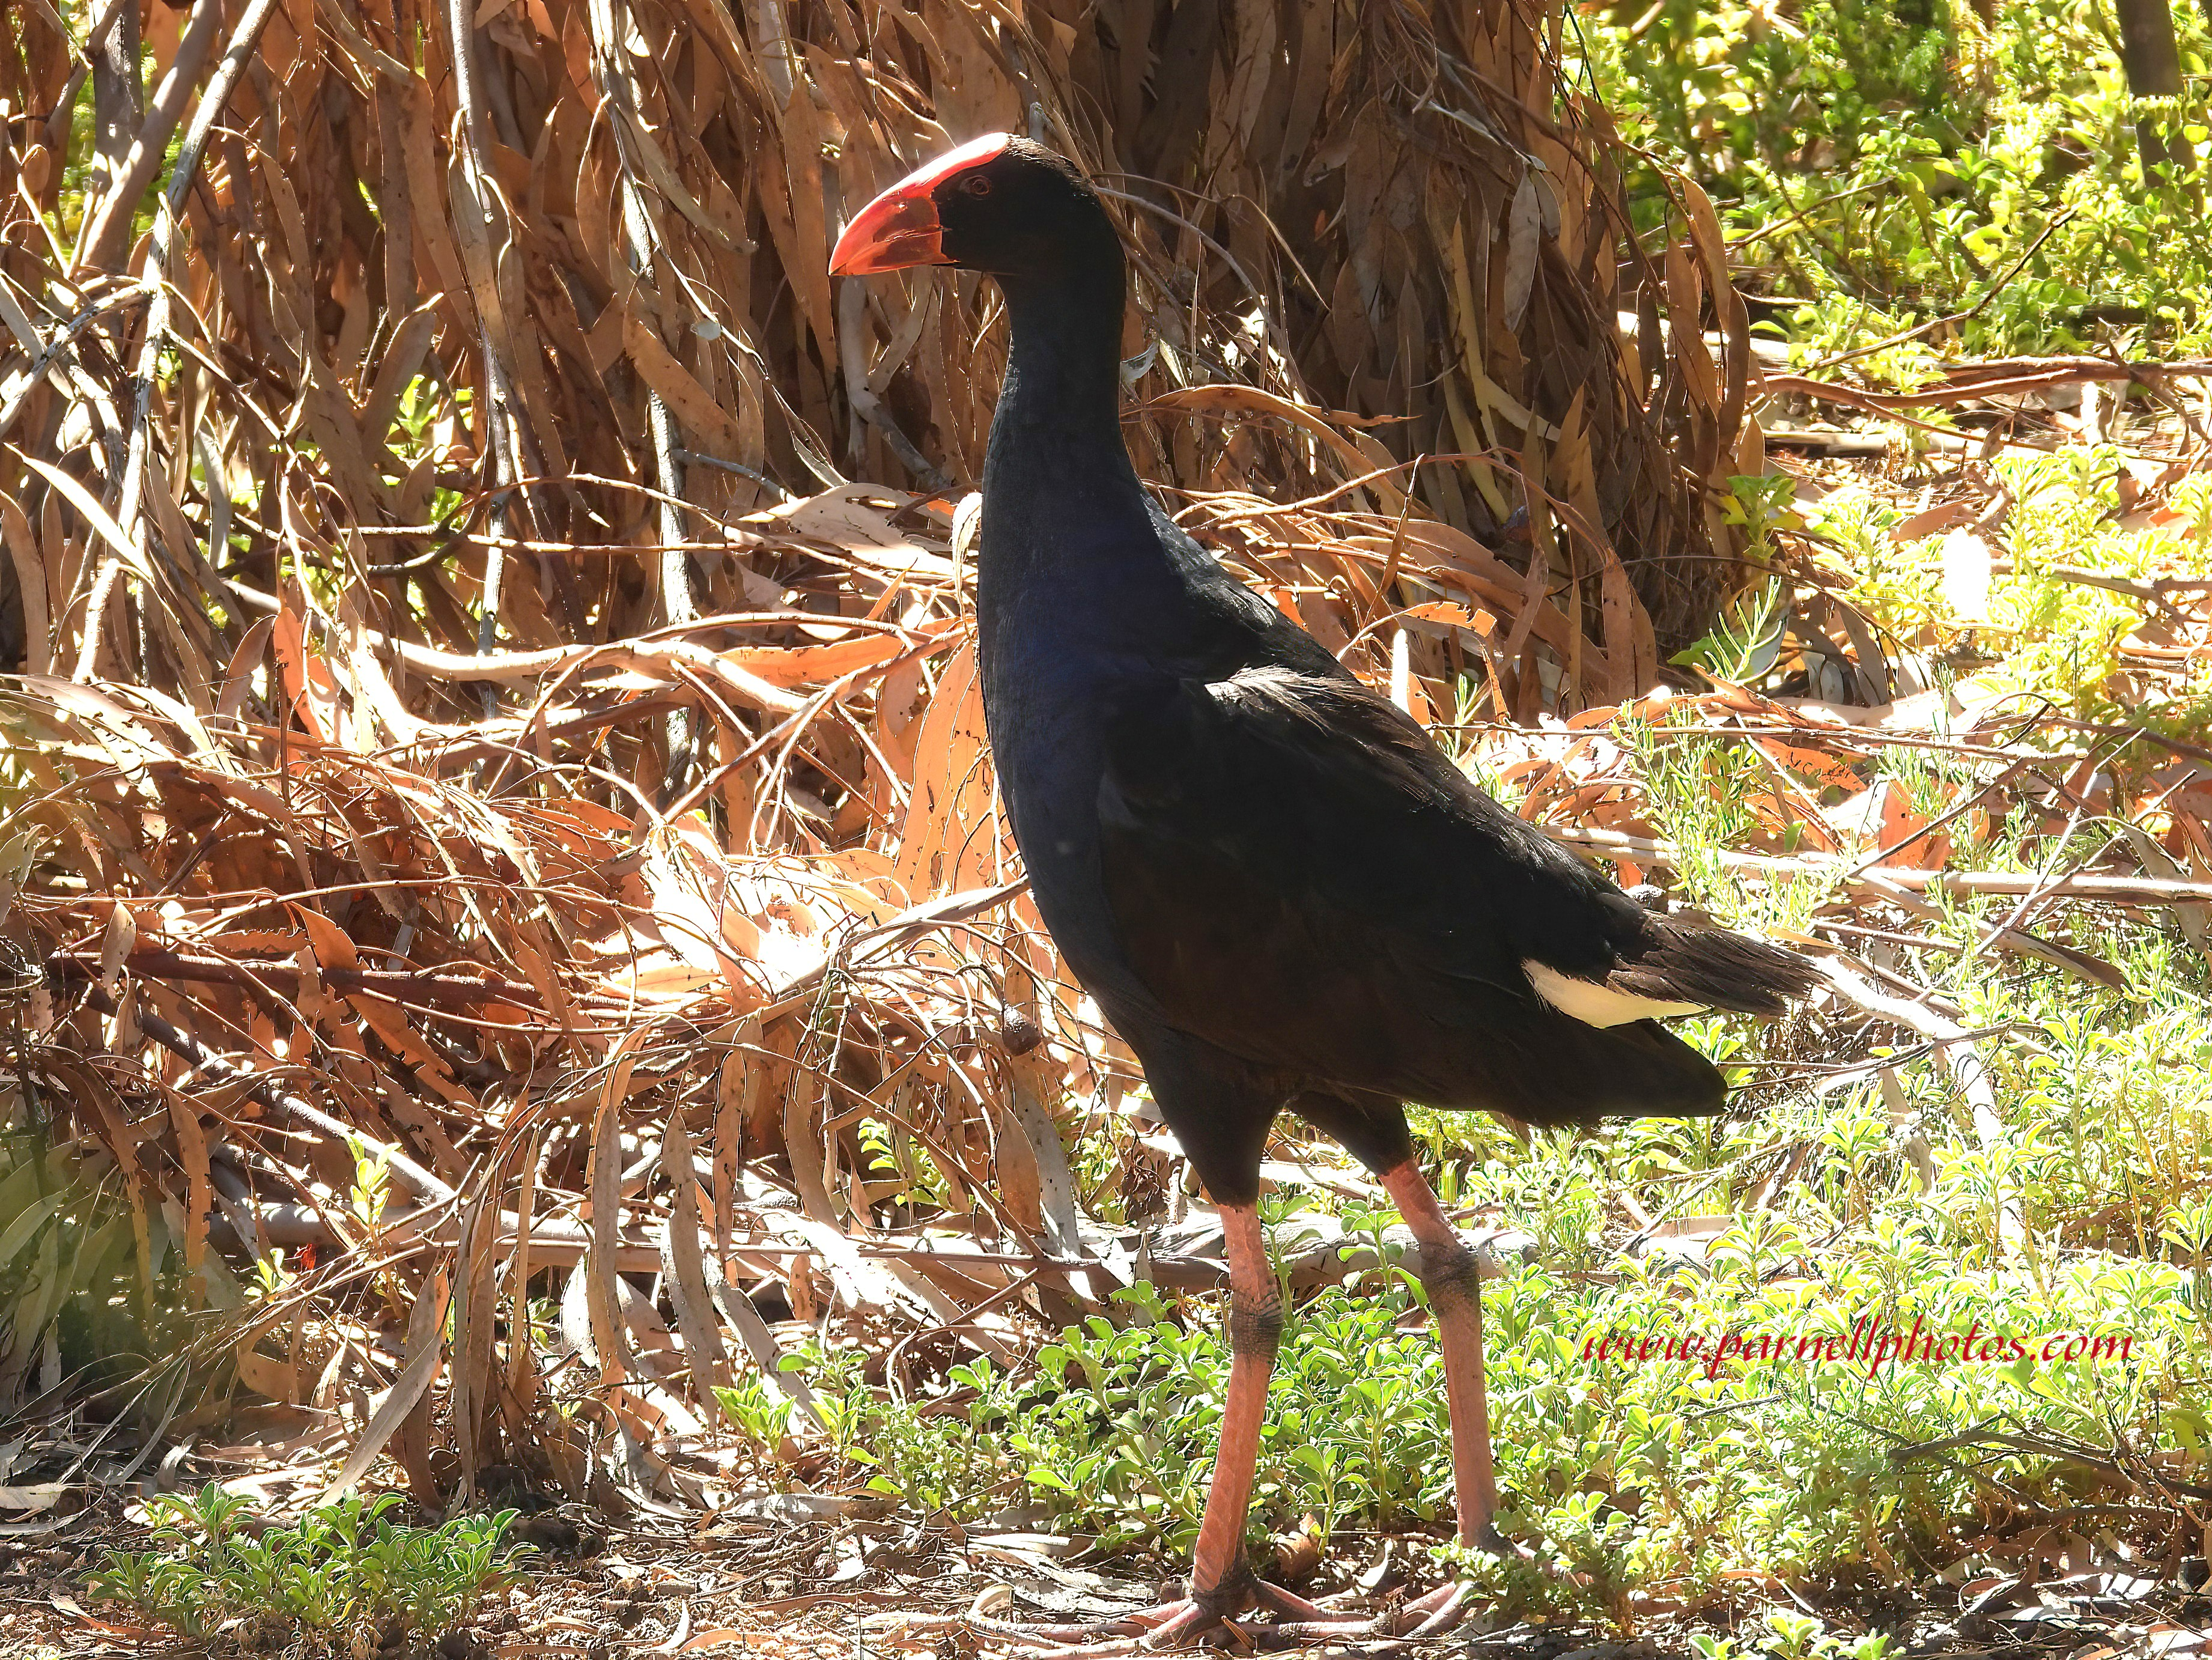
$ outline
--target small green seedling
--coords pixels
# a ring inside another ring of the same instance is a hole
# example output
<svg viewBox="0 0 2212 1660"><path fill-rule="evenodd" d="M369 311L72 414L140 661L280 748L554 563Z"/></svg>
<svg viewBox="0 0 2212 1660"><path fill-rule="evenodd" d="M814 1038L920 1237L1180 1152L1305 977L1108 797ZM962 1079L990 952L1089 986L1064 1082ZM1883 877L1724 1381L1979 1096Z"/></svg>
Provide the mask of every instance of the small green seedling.
<svg viewBox="0 0 2212 1660"><path fill-rule="evenodd" d="M125 1604L196 1640L233 1628L312 1644L365 1633L434 1638L469 1620L484 1594L505 1583L527 1546L501 1544L515 1512L455 1518L434 1529L404 1527L386 1519L398 1496L388 1493L367 1501L356 1496L310 1511L296 1526L251 1530L240 1518L249 1501L210 1483L197 1495L163 1495L152 1502L154 1550L108 1552L104 1566L85 1577L92 1597Z"/></svg>

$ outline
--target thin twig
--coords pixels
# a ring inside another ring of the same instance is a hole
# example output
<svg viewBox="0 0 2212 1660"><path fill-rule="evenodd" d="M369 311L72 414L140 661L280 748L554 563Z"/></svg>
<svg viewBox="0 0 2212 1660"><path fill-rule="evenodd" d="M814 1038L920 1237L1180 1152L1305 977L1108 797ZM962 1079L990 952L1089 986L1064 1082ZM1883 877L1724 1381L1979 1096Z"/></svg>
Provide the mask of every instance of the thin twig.
<svg viewBox="0 0 2212 1660"><path fill-rule="evenodd" d="M377 1153L426 1199L441 1204L457 1199L458 1191L416 1161L401 1148L331 1116L299 1098L283 1091L271 1080L205 1048L195 1038L149 1010L140 1009L135 1017L140 1029L167 1049L211 1077L240 1084L249 1094L270 1110L301 1118L343 1141L355 1141ZM89 985L84 993L88 1002L100 1012L112 1016L120 1012L117 1001L98 985Z"/></svg>

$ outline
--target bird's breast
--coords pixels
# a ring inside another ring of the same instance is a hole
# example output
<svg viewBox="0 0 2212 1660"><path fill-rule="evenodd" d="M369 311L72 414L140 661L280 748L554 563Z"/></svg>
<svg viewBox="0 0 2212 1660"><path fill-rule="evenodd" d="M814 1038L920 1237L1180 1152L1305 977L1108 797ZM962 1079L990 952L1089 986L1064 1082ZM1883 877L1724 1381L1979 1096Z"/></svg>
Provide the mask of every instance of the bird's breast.
<svg viewBox="0 0 2212 1660"><path fill-rule="evenodd" d="M1058 669L1022 672L1022 666L994 665L987 655L984 677L986 721L1002 797L1032 879L1041 891L1066 880L1078 865L1095 865L1097 828L1097 801L1103 755L1102 698L1097 690Z"/></svg>
<svg viewBox="0 0 2212 1660"><path fill-rule="evenodd" d="M1109 654L1040 648L1037 633L1018 627L994 629L988 617L981 633L986 720L1001 794L1039 911L1071 970L1093 993L1110 994L1129 979L1104 886L1100 854L1100 797L1108 722L1127 695L1126 676L1116 672Z"/></svg>

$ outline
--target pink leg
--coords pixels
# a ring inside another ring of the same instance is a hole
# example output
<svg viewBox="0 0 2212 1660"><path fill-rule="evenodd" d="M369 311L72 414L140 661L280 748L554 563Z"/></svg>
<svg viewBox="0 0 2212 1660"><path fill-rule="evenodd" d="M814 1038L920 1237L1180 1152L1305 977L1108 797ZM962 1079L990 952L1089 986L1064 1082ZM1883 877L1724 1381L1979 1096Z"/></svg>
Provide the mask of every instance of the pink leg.
<svg viewBox="0 0 2212 1660"><path fill-rule="evenodd" d="M1030 1643L1056 1645L1032 1660L1106 1660L1189 1643L1254 1606L1276 1615L1279 1624L1231 1627L1244 1641L1272 1647L1364 1635L1394 1639L1437 1634L1463 1620L1473 1592L1464 1583L1452 1583L1374 1619L1352 1617L1322 1608L1256 1578L1244 1560L1243 1543L1268 1384L1283 1318L1279 1297L1255 1207L1222 1206L1231 1287L1229 1323L1232 1363L1218 1455L1199 1535L1189 1598L1134 1613L1102 1627L1048 1627L1028 1630L969 1620L962 1621ZM1454 1231L1418 1165L1408 1160L1381 1178L1422 1246L1420 1275L1437 1317L1451 1425L1459 1541L1470 1548L1508 1551L1492 1527L1496 1493L1486 1396L1477 1258ZM1093 1647L1085 1639L1122 1634L1127 1640Z"/></svg>
<svg viewBox="0 0 2212 1660"><path fill-rule="evenodd" d="M1185 1644L1255 1607L1288 1622L1262 1628L1270 1640L1355 1633L1369 1628L1369 1622L1335 1614L1255 1577L1244 1557L1244 1530L1255 1474L1267 1389L1283 1322L1280 1296L1255 1207L1224 1205L1218 1210L1224 1231L1231 1287L1228 1325L1232 1359L1218 1451L1195 1549L1189 1596L1182 1600L1135 1612L1103 1627L1046 1627L1022 1634L1027 1641L1081 1643L1085 1637L1135 1631L1141 1641L1116 1646L1055 1648L1037 1660L1104 1660L1104 1657Z"/></svg>
<svg viewBox="0 0 2212 1660"><path fill-rule="evenodd" d="M1445 1370L1460 1543L1473 1548L1491 1542L1496 1493L1484 1371L1481 1304L1476 1260L1444 1214L1431 1188L1416 1163L1409 1159L1385 1173L1381 1179L1421 1246L1420 1275L1436 1316Z"/></svg>
<svg viewBox="0 0 2212 1660"><path fill-rule="evenodd" d="M1255 1207L1222 1205L1218 1213L1224 1229L1231 1286L1228 1325L1232 1359L1218 1451L1194 1554L1192 1593L1193 1602L1216 1613L1241 1612L1252 1576L1244 1558L1243 1535L1255 1472L1267 1389L1283 1322L1280 1297Z"/></svg>

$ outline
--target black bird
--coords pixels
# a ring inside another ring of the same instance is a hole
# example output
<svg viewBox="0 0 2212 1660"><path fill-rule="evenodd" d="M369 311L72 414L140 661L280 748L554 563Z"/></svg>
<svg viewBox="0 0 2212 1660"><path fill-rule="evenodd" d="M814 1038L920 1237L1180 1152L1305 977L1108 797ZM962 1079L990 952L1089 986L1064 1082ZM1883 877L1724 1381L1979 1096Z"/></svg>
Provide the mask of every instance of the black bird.
<svg viewBox="0 0 2212 1660"><path fill-rule="evenodd" d="M1401 1104L1495 1111L1537 1126L1583 1125L1607 1116L1713 1114L1725 1096L1720 1073L1657 1020L1707 1008L1775 1016L1817 978L1803 958L1731 933L1656 915L1474 787L1403 711L1358 683L1326 648L1229 575L1153 503L1134 471L1119 429L1120 342L1127 278L1121 239L1096 194L1068 161L1034 143L1002 134L977 138L914 173L853 218L831 259L842 277L944 264L988 273L1004 292L1012 341L985 465L976 603L987 722L1000 784L1037 905L1066 962L1142 1061L1152 1096L1221 1215L1231 1272L1231 1380L1188 1599L1136 1617L1153 1645L1186 1637L1257 1604L1293 1621L1341 1620L1255 1578L1242 1551L1265 1395L1283 1317L1255 1208L1265 1137L1285 1107L1332 1135L1379 1176L1415 1233L1445 1363L1461 1540L1496 1546L1475 1258L1451 1227L1415 1160ZM1433 1625L1456 1614L1449 1588L1416 1609Z"/></svg>

